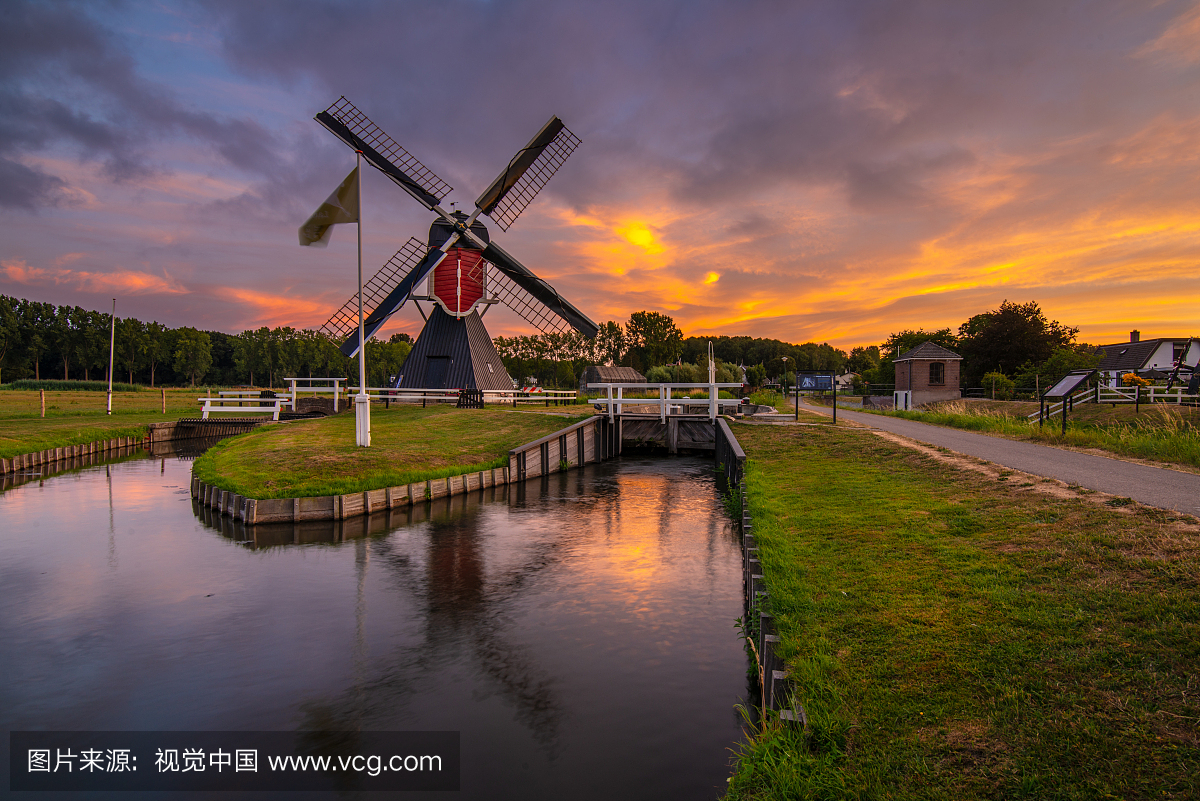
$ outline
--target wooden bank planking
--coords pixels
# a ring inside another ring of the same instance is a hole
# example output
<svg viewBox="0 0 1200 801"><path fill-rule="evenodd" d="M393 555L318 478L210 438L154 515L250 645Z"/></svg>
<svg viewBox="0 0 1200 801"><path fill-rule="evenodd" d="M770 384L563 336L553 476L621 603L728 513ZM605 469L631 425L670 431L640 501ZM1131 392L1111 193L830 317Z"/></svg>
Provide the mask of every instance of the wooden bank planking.
<svg viewBox="0 0 1200 801"><path fill-rule="evenodd" d="M99 458L117 451L139 447L144 444L155 444L177 440L181 431L187 430L187 422L159 422L148 424L146 434L140 437L123 437L96 441L89 443L54 448L20 455L0 460L0 476L29 470L30 468L48 466L61 461L86 459L90 457ZM219 425L204 428L207 436L225 436L248 431L263 423L258 420L235 421L225 420Z"/></svg>
<svg viewBox="0 0 1200 801"><path fill-rule="evenodd" d="M780 639L775 632L773 616L769 611L769 591L763 575L746 491L745 474L746 456L725 418L718 418L714 427L716 460L723 470L728 491L734 496L735 510L741 510L737 525L742 541L742 561L744 596L744 620L751 633L762 707L777 712L779 719L803 729L808 726L805 708L795 700L789 674L784 663L777 656Z"/></svg>
<svg viewBox="0 0 1200 801"><path fill-rule="evenodd" d="M7 459L0 459L0 475L25 471L35 467L49 466L62 461L100 456L124 449L138 447L144 440L139 437L122 437L77 445L67 446L43 450L38 452L23 454Z"/></svg>
<svg viewBox="0 0 1200 801"><path fill-rule="evenodd" d="M503 467L417 482L405 485L340 495L281 499L253 499L206 484L194 476L191 483L191 495L200 505L249 525L271 523L328 520L342 520L412 505L420 502L473 492L542 476L610 458L619 452L619 444L614 450L608 430L612 425L606 418L596 416L509 451L508 464Z"/></svg>

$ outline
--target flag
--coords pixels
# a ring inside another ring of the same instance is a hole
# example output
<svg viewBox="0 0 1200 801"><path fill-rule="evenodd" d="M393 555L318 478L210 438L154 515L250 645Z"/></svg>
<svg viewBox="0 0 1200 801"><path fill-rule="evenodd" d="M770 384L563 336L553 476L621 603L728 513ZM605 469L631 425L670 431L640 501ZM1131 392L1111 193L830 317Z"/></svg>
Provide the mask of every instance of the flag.
<svg viewBox="0 0 1200 801"><path fill-rule="evenodd" d="M320 248L328 245L333 224L359 222L358 191L359 171L357 166L308 220L298 230L300 246L316 245Z"/></svg>

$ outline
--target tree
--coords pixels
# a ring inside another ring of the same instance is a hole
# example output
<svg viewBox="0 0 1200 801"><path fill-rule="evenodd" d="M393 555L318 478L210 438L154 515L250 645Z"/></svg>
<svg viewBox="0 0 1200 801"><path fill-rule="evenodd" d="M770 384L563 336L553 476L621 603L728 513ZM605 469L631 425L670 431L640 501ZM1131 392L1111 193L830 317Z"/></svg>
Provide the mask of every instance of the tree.
<svg viewBox="0 0 1200 801"><path fill-rule="evenodd" d="M411 345L414 341L410 335L406 333L397 333L390 336L388 342L391 344L402 343L408 343Z"/></svg>
<svg viewBox="0 0 1200 801"><path fill-rule="evenodd" d="M390 386L389 379L391 375L401 375L402 367L412 347L409 342L396 339L394 335L388 342L381 342L373 338L367 340L366 360L368 372L368 385L375 387Z"/></svg>
<svg viewBox="0 0 1200 801"><path fill-rule="evenodd" d="M117 320L116 327L115 358L118 364L127 370L130 384L134 381L133 375L135 370L140 367L145 350L146 344L145 324L134 318L123 318Z"/></svg>
<svg viewBox="0 0 1200 801"><path fill-rule="evenodd" d="M193 389L197 380L202 378L212 363L211 348L211 340L207 333L189 327L185 327L177 330L177 336L175 350L175 369L190 376Z"/></svg>
<svg viewBox="0 0 1200 801"><path fill-rule="evenodd" d="M106 371L108 364L108 355L111 338L111 313L87 310L77 307L72 311L79 331L76 352L79 365L84 369L84 380L90 380L90 368L95 367L103 367Z"/></svg>
<svg viewBox="0 0 1200 801"><path fill-rule="evenodd" d="M145 353L150 369L150 387L155 387L155 374L157 365L171 355L170 340L167 327L155 321L145 326Z"/></svg>
<svg viewBox="0 0 1200 801"><path fill-rule="evenodd" d="M674 362L681 356L683 336L671 317L654 312L640 311L632 313L625 329L625 344L628 349L638 351L642 364L646 367Z"/></svg>
<svg viewBox="0 0 1200 801"><path fill-rule="evenodd" d="M23 342L21 324L20 301L0 294L0 371L11 352L15 353Z"/></svg>
<svg viewBox="0 0 1200 801"><path fill-rule="evenodd" d="M1103 352L1097 353L1094 345L1080 344L1074 346L1056 348L1047 360L1038 365L1028 361L1018 368L1014 376L1017 386L1025 388L1032 387L1041 391L1072 370L1095 369L1103 358Z"/></svg>
<svg viewBox="0 0 1200 801"><path fill-rule="evenodd" d="M26 302L21 311L21 323L23 330L29 332L25 344L26 351L32 358L34 365L35 379L40 381L40 360L49 348L52 327L56 318L56 311L54 306L48 303Z"/></svg>
<svg viewBox="0 0 1200 801"><path fill-rule="evenodd" d="M59 306L55 312L51 331L54 344L63 363L63 381L69 380L69 370L70 364L80 343L81 336L80 321L80 314L83 310L76 307Z"/></svg>
<svg viewBox="0 0 1200 801"><path fill-rule="evenodd" d="M1065 326L1057 321L1049 321L1034 300L1020 305L1004 300L998 309L973 316L959 327L959 352L963 357L963 376L971 386L987 372L1015 371L1019 366L1029 362L1040 364L1046 361L1056 349L1070 347L1080 329Z"/></svg>
<svg viewBox="0 0 1200 801"><path fill-rule="evenodd" d="M599 326L599 331L594 340L597 353L595 361L599 364L619 365L626 349L626 340L625 333L620 323L608 321Z"/></svg>
<svg viewBox="0 0 1200 801"><path fill-rule="evenodd" d="M862 375L871 370L877 369L880 362L880 347L876 346L852 348L846 366L849 371Z"/></svg>
<svg viewBox="0 0 1200 801"><path fill-rule="evenodd" d="M954 351L959 345L957 338L951 332L949 327L932 331L926 331L922 329L912 330L907 329L891 334L881 347L893 361L906 352L928 341Z"/></svg>
<svg viewBox="0 0 1200 801"><path fill-rule="evenodd" d="M767 372L765 368L762 364L758 364L748 367L746 371L748 383L753 387L760 387L767 381Z"/></svg>

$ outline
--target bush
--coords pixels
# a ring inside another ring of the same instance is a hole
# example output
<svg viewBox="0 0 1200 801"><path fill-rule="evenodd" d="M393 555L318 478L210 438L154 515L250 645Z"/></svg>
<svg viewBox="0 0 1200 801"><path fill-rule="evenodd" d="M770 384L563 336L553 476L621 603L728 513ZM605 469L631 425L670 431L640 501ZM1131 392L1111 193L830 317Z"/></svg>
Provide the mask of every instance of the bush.
<svg viewBox="0 0 1200 801"><path fill-rule="evenodd" d="M983 377L983 385L985 396L1005 400L1012 400L1015 394L1016 383L1001 372L988 372Z"/></svg>
<svg viewBox="0 0 1200 801"><path fill-rule="evenodd" d="M72 391L86 391L107 392L108 386L106 381L56 380L44 380L22 379L2 385L2 389L9 390L23 390ZM125 383L114 383L112 387L113 391L129 392L142 390L141 386Z"/></svg>

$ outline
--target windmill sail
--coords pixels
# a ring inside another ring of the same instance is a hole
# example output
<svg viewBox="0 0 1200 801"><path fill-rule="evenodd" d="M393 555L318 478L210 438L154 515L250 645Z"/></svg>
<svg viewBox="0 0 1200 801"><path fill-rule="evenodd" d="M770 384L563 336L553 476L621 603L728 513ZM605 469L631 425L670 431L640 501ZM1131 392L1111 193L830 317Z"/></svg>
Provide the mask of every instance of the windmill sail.
<svg viewBox="0 0 1200 801"><path fill-rule="evenodd" d="M367 339L374 335L390 316L401 308L414 287L446 254L436 249L427 252L425 245L415 238L411 238L363 287L363 307L374 309L364 321L364 332ZM333 338L344 340L341 349L346 356L354 356L358 350L358 308L357 295L352 295L340 309L322 326L321 330Z"/></svg>
<svg viewBox="0 0 1200 801"><path fill-rule="evenodd" d="M539 278L504 250L494 243L489 243L483 252L483 257L490 262L513 282L588 338L593 338L598 332L598 326L574 306L563 298L559 294L551 285Z"/></svg>
<svg viewBox="0 0 1200 801"><path fill-rule="evenodd" d="M432 209L453 189L414 157L347 100L343 96L326 110L317 114L314 118L355 150L361 150L365 159L399 185L426 207Z"/></svg>
<svg viewBox="0 0 1200 801"><path fill-rule="evenodd" d="M514 282L503 272L493 266L489 276L488 286L494 298L500 302L542 333L555 333L564 334L573 329L564 319L553 312Z"/></svg>
<svg viewBox="0 0 1200 801"><path fill-rule="evenodd" d="M505 169L480 196L475 204L506 232L581 142L556 116L551 118L526 146L516 154Z"/></svg>

